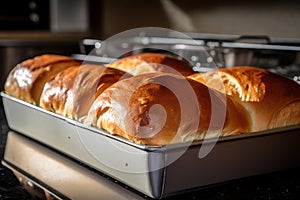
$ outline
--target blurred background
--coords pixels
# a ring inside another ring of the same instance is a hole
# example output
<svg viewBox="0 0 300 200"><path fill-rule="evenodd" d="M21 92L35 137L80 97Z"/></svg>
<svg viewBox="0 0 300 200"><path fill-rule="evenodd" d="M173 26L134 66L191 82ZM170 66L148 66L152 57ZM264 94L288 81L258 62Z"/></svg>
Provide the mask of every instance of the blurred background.
<svg viewBox="0 0 300 200"><path fill-rule="evenodd" d="M236 0L156 0L149 1L145 0L79 0L75 1L69 0L3 0L0 9L0 74L1 88L9 70L22 60L35 55L45 53L71 54L79 52L79 41L86 38L104 39L126 30L139 27L162 27L184 32L190 32L216 34L255 35L265 35L271 37L299 39L300 35L299 21L300 17L300 2L296 0L246 0L242 1Z"/></svg>

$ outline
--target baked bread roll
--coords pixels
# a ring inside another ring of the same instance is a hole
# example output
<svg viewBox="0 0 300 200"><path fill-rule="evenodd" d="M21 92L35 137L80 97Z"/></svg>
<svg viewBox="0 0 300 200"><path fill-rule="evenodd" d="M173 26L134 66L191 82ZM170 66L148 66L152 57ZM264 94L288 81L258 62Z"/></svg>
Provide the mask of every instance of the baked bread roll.
<svg viewBox="0 0 300 200"><path fill-rule="evenodd" d="M45 84L45 86L41 95L40 106L45 109L59 114L68 117L79 120L86 115L92 103L98 95L102 93L105 89L114 83L123 78L127 78L132 75L130 75L120 70L115 69L106 67L101 65L94 65L86 64L84 65L71 67L60 72L51 80Z"/></svg>
<svg viewBox="0 0 300 200"><path fill-rule="evenodd" d="M145 73L158 72L162 72L176 74L180 74L184 76L187 76L194 73L192 66L188 63L171 56L165 54L153 53L143 53L139 54L125 57L107 65L107 66L125 71L133 75L136 75Z"/></svg>
<svg viewBox="0 0 300 200"><path fill-rule="evenodd" d="M219 135L237 134L249 131L249 119L248 114L245 109L231 100L221 93L193 80L170 74L162 73L149 73L139 75L117 82L107 89L96 99L91 107L87 117L85 123L105 130L112 134L118 135L136 143L156 146L174 143L191 141L204 138L205 136L212 137Z"/></svg>
<svg viewBox="0 0 300 200"><path fill-rule="evenodd" d="M240 101L242 105L246 108L250 115L252 120L252 126L251 130L252 132L275 128L298 124L300 124L300 85L294 81L263 69L246 66L239 66L241 67L224 68L204 73L197 73L190 76L189 77L217 90L222 91L231 96L237 101Z"/></svg>
<svg viewBox="0 0 300 200"><path fill-rule="evenodd" d="M43 55L34 57L34 58L26 60L14 67L8 76L4 86L5 92L11 96L15 97L33 104L38 106L41 93L43 89L45 83L48 81L59 72L71 66L77 65L81 65L81 62L70 57L58 55L45 54Z"/></svg>

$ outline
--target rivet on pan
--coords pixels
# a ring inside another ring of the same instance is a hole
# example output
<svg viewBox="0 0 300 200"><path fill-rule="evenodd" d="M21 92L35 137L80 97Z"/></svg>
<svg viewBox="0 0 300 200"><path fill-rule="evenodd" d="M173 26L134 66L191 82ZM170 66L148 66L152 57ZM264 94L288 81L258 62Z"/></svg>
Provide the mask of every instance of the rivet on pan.
<svg viewBox="0 0 300 200"><path fill-rule="evenodd" d="M100 42L96 42L95 44L95 48L98 49L100 49L102 45Z"/></svg>
<svg viewBox="0 0 300 200"><path fill-rule="evenodd" d="M212 57L208 57L207 60L208 63L210 63L214 60L213 59Z"/></svg>
<svg viewBox="0 0 300 200"><path fill-rule="evenodd" d="M194 61L194 62L199 60L199 57L194 55L192 57L191 55L191 60Z"/></svg>

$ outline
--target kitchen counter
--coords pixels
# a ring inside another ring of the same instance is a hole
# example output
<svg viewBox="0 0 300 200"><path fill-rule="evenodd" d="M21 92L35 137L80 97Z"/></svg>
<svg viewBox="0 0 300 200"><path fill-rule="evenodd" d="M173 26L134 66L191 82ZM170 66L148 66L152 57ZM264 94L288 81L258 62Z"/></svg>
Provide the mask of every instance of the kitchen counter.
<svg viewBox="0 0 300 200"><path fill-rule="evenodd" d="M274 199L278 200L287 199L287 200L300 199L300 167L293 169L287 170L269 174L246 178L228 183L211 187L201 189L196 191L170 198L174 200L202 199L204 200L209 199L209 200L216 199L231 199L256 200L260 199L264 200L269 199ZM31 199L35 199L28 194L22 187L17 179L10 170L1 165L0 166L0 199L17 199L22 200ZM8 132L8 128L4 114L2 102L0 102L0 147L1 159L3 156L6 139L6 133Z"/></svg>

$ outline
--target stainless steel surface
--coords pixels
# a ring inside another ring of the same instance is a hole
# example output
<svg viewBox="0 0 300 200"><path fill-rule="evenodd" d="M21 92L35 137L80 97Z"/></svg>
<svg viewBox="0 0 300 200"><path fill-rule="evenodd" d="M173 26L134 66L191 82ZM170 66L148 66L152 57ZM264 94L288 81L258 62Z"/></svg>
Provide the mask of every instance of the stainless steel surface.
<svg viewBox="0 0 300 200"><path fill-rule="evenodd" d="M295 153L300 151L298 143L300 139L300 131L299 126L293 127L289 130L288 128L281 131L247 134L237 137L229 137L220 140L206 157L200 159L198 155L201 143L193 145L186 149L182 145L169 147L171 148L141 146L117 137L109 136L103 132L85 127L74 121L49 112L32 105L8 96L2 93L3 101L7 119L10 128L53 148L81 162L110 176L142 193L151 197L158 198L165 197L200 187L236 179L295 167L300 166L300 160ZM181 157L172 162L173 158L182 153Z"/></svg>
<svg viewBox="0 0 300 200"><path fill-rule="evenodd" d="M31 196L27 193L25 189L21 186L18 180L10 170L5 167L0 163L0 199L21 199L32 200ZM0 150L0 154L2 159L3 157L6 144L7 133L9 130L4 113L2 101L0 99Z"/></svg>
<svg viewBox="0 0 300 200"><path fill-rule="evenodd" d="M49 149L19 134L9 131L6 146L3 164L12 170L20 173L37 186L58 199L72 199L76 200L89 199L89 200L96 199L113 199L117 200L128 199L143 199L142 197L134 193L98 174L93 172L85 167ZM56 194L52 192L56 190ZM63 197L58 195L63 194Z"/></svg>
<svg viewBox="0 0 300 200"><path fill-rule="evenodd" d="M167 199L178 200L205 199L215 200L224 199L283 199L292 200L299 199L300 195L300 167L296 168L293 168L268 174L240 179L232 182L228 182L207 187L202 187L195 191L190 192L186 192L180 195L173 196ZM42 196L46 195L44 190L37 187L30 179L19 172L13 168L14 173L0 163L0 193L1 199L37 200L36 195ZM9 129L8 129L2 104L0 104L0 139L1 143L0 148L2 159L6 144L7 134ZM123 187L127 190L128 186ZM30 192L29 195L26 190ZM51 151L54 150L47 148ZM51 198L47 195L48 199Z"/></svg>
<svg viewBox="0 0 300 200"><path fill-rule="evenodd" d="M83 40L80 44L81 53L88 56L84 59L87 61L89 60L102 63L103 61L112 62L111 58L115 58L121 55L127 55L150 51L151 52L162 52L171 54L187 60L192 66L195 71L203 72L218 68L240 66L253 66L263 68L274 72L295 80L299 82L300 72L300 40L288 40L277 38L271 38L264 36L249 36L227 35L191 34L187 33L181 38L175 38L179 35L169 35L169 37L165 37L154 35L141 34L141 36L122 38L122 37L105 41L90 39Z"/></svg>
<svg viewBox="0 0 300 200"><path fill-rule="evenodd" d="M50 30L54 32L85 32L89 31L89 20L90 22L89 15L89 6L92 6L89 1L85 0L77 0L76 3L72 1L68 0L50 0L49 4L50 20Z"/></svg>
<svg viewBox="0 0 300 200"><path fill-rule="evenodd" d="M150 167L159 168L149 164L150 157L157 157L155 163L160 166L163 161L161 153L148 153L142 146L139 148L124 142L120 139L116 139L106 136L104 132L95 132L76 125L80 123L49 112L42 109L15 99L3 98L3 102L9 127L13 130L20 132L58 150L99 170L134 188L139 191L143 192L147 195L157 197L161 195L161 181L158 183L152 183L153 179L151 178ZM110 152L108 153L100 153L102 152ZM3 96L9 97L3 94Z"/></svg>

